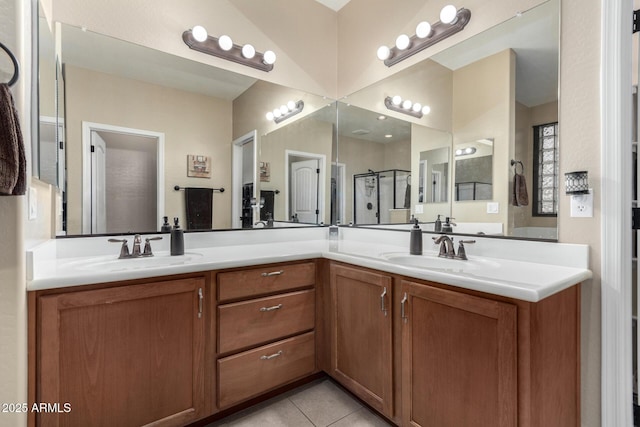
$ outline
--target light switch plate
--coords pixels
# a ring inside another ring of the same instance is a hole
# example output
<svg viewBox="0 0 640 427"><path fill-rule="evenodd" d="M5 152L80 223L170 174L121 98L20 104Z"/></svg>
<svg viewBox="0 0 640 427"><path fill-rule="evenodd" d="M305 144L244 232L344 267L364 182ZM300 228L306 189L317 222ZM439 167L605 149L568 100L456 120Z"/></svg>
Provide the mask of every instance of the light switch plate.
<svg viewBox="0 0 640 427"><path fill-rule="evenodd" d="M424 212L424 206L421 204L416 204L414 208L414 213L417 214L423 214Z"/></svg>
<svg viewBox="0 0 640 427"><path fill-rule="evenodd" d="M33 187L29 187L28 200L28 216L29 220L35 220L37 217L37 192L35 188Z"/></svg>
<svg viewBox="0 0 640 427"><path fill-rule="evenodd" d="M593 190L589 189L589 194L573 195L571 196L571 200L570 217L593 217Z"/></svg>
<svg viewBox="0 0 640 427"><path fill-rule="evenodd" d="M498 214L499 212L499 203L497 202L488 202L487 205L487 213L490 214Z"/></svg>

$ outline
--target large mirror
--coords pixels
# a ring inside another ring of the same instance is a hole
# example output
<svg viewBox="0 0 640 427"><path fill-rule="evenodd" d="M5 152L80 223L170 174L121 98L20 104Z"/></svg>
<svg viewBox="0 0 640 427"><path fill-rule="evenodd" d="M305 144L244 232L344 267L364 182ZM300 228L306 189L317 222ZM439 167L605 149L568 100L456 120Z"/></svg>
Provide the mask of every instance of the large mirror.
<svg viewBox="0 0 640 427"><path fill-rule="evenodd" d="M408 132L408 150L395 150L394 154L407 156L399 163L405 163L409 174L410 196L406 204L407 212L384 221L360 220L357 215L358 202L355 198L350 201L352 209L357 212L349 217L357 224L365 223L405 228L406 218L413 215L423 222L423 229L431 231L437 216L455 218L454 232L539 239L557 239L557 178L534 181L535 169L557 170L557 155L541 152L534 142L537 128L558 122L559 5L557 0L551 0L389 77L344 99L346 111L357 108L369 111L370 122L361 124L362 129L390 121L380 121L379 117L384 116L404 122ZM338 161L346 165L359 162L370 151L375 151L376 143L351 149L351 138L340 134ZM385 104L385 98L397 96L430 106L430 112L421 118L388 109ZM529 203L519 203L513 199L515 171L524 176ZM392 198L397 189L392 186L387 190L381 189L380 198ZM348 186L357 188L360 177L354 173ZM340 110L339 127L350 117ZM364 190L372 186L373 180L362 178ZM542 210L543 206L553 206L553 212ZM360 175L368 171L360 166ZM549 145L557 148L557 132L555 143ZM540 195L538 202L533 195Z"/></svg>
<svg viewBox="0 0 640 427"><path fill-rule="evenodd" d="M332 124L336 115L324 114L322 120L313 120L314 112L325 108L329 101L321 97L258 80L63 24L57 24L60 49L59 56L64 71L66 155L67 159L64 216L64 230L67 235L148 232L160 230L164 217L178 217L183 228L197 230L288 226L327 223L330 219L329 185L332 159ZM288 194L305 194L299 189L304 181L302 162L314 155L322 171L316 184L323 206L312 208ZM303 101L302 113L278 124L265 118L266 112L286 104L288 100ZM324 134L320 137L317 123L324 123ZM41 96L42 110L48 98ZM311 143L310 135L319 137ZM45 145L43 132L40 146ZM290 165L283 170L283 161ZM310 146L300 145L305 140Z"/></svg>

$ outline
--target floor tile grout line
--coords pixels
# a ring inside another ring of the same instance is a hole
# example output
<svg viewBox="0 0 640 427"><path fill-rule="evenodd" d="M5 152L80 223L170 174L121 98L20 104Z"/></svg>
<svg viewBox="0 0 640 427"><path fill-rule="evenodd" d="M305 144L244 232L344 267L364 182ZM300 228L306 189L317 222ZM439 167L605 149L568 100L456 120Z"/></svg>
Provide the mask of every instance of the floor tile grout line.
<svg viewBox="0 0 640 427"><path fill-rule="evenodd" d="M286 397L301 414L315 427L319 427L321 426L317 426L307 415L302 409L297 406L293 400L292 401L290 397ZM292 395L295 396L296 394Z"/></svg>

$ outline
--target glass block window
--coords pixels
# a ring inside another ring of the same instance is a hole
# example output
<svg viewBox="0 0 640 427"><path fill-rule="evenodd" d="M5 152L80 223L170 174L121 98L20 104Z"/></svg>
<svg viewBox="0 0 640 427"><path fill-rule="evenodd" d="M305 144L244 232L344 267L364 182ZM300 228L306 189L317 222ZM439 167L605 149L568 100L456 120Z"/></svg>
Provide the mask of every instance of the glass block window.
<svg viewBox="0 0 640 427"><path fill-rule="evenodd" d="M557 216L558 202L558 177L559 173L558 126L558 122L533 127L534 147L533 160L534 158L533 189L533 216Z"/></svg>

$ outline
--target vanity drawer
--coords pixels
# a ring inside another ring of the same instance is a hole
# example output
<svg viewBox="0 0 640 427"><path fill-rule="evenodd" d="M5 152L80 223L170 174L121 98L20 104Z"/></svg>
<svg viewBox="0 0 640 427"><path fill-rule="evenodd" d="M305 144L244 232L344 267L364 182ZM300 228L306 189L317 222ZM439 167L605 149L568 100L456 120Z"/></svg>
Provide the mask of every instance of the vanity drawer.
<svg viewBox="0 0 640 427"><path fill-rule="evenodd" d="M309 286L313 286L315 282L315 265L312 261L307 263L275 266L268 266L223 273L218 274L218 302L230 300L262 295Z"/></svg>
<svg viewBox="0 0 640 427"><path fill-rule="evenodd" d="M218 306L218 344L218 353L224 353L281 338L286 336L313 329L315 324L315 290L306 290L241 302L222 305Z"/></svg>
<svg viewBox="0 0 640 427"><path fill-rule="evenodd" d="M311 374L315 371L315 340L313 331L304 334L218 360L218 378L219 382L218 407L223 408L271 389Z"/></svg>

